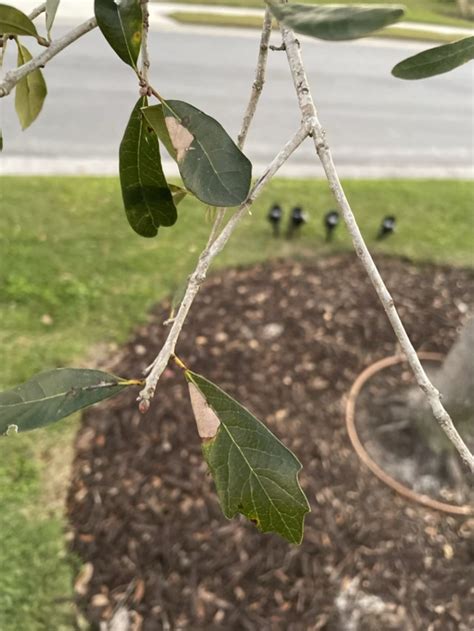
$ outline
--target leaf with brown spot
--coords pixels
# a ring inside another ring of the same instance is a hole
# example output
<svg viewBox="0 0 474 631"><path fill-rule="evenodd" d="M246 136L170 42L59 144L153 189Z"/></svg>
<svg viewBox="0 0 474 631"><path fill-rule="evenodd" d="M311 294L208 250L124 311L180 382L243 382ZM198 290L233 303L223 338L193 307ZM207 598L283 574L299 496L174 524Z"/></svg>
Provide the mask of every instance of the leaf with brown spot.
<svg viewBox="0 0 474 631"><path fill-rule="evenodd" d="M143 110L145 117L178 165L184 186L201 201L212 206L228 207L240 205L247 197L250 188L252 165L217 121L188 103L176 100L170 100L161 105L148 107Z"/></svg>
<svg viewBox="0 0 474 631"><path fill-rule="evenodd" d="M310 510L308 502L299 484L298 473L302 466L293 453L289 450L272 434L268 428L239 403L211 382L200 375L188 370L184 373L189 384L193 409L200 432L210 436L202 442L203 453L213 476L222 508L226 517L230 519L238 513L243 514L263 532L275 532L292 543L300 543L303 536L304 515Z"/></svg>
<svg viewBox="0 0 474 631"><path fill-rule="evenodd" d="M177 119L171 116L165 116L165 123L174 149L176 153L176 159L178 163L182 162L194 139L194 136L182 124L177 121Z"/></svg>

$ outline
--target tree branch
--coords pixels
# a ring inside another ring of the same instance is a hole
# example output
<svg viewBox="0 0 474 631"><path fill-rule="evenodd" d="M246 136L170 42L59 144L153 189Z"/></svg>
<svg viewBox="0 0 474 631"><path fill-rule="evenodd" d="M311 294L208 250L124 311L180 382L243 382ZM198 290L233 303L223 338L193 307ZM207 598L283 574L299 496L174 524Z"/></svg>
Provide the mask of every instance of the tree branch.
<svg viewBox="0 0 474 631"><path fill-rule="evenodd" d="M48 62L60 52L75 41L96 27L97 23L95 18L92 18L71 30L66 35L51 42L48 48L25 64L5 74L4 78L0 83L0 98L8 95L18 82L36 69L44 67Z"/></svg>
<svg viewBox="0 0 474 631"><path fill-rule="evenodd" d="M461 458L474 474L474 458L455 427L449 415L442 404L440 394L429 379L408 336L389 292L375 264L363 238L338 176L326 138L325 131L320 124L304 68L299 45L293 32L285 27L281 26L283 40L303 120L310 124L314 145L322 164L331 190L340 208L357 254L381 302L396 336L413 372L419 386L426 396L434 415L440 426L457 450Z"/></svg>
<svg viewBox="0 0 474 631"><path fill-rule="evenodd" d="M169 321L173 326L163 347L154 362L144 372L149 375L145 387L139 396L139 400L148 402L153 396L158 381L170 358L174 353L176 343L194 298L205 277L205 275L213 257L208 262L203 275L198 271L202 259L210 252L213 245L217 240L217 236L225 216L226 208L218 208L205 249L200 256L197 267L189 279L185 295L182 300L177 315ZM268 54L268 46L272 25L272 18L268 7L265 13L258 54L255 79L238 138L238 145L241 150L244 146L248 130L253 119L260 96L263 88ZM247 203L252 196L250 192L248 199L234 214L229 221L224 230L238 217L237 222L244 216L246 210L252 202ZM252 191L256 189L257 183Z"/></svg>
<svg viewBox="0 0 474 631"><path fill-rule="evenodd" d="M149 90L148 85L148 73L150 66L150 60L148 46L149 20L148 0L141 0L142 13L143 17L143 28L141 50L141 64L140 85L147 95Z"/></svg>
<svg viewBox="0 0 474 631"><path fill-rule="evenodd" d="M270 37L272 28L272 14L267 6L265 12L260 41L255 75L255 79L253 83L249 100L242 122L241 130L238 136L237 143L238 147L242 150L244 146L249 128L253 120L260 97L264 87ZM218 208L209 238L208 246L214 241L218 233L219 228L225 216L226 208Z"/></svg>
<svg viewBox="0 0 474 631"><path fill-rule="evenodd" d="M241 150L244 145L250 125L253 119L261 92L262 92L265 81L266 64L268 55L269 41L272 28L272 15L270 10L267 6L265 12L259 48L259 52L256 71L255 79L253 83L250 97L244 117L241 130L239 134L237 144Z"/></svg>
<svg viewBox="0 0 474 631"><path fill-rule="evenodd" d="M213 260L222 250L237 226L246 214L248 209L258 196L265 185L298 147L308 135L309 128L308 124L303 124L277 155L253 187L246 200L232 216L217 238L207 246L200 256L196 267L189 279L185 294L166 340L157 357L151 367L147 377L145 386L139 395L139 401L150 401L154 394L159 379L175 350L176 344L191 306Z"/></svg>
<svg viewBox="0 0 474 631"><path fill-rule="evenodd" d="M40 15L46 10L46 4L45 2L40 5L31 11L31 12L28 16L30 20L33 20Z"/></svg>

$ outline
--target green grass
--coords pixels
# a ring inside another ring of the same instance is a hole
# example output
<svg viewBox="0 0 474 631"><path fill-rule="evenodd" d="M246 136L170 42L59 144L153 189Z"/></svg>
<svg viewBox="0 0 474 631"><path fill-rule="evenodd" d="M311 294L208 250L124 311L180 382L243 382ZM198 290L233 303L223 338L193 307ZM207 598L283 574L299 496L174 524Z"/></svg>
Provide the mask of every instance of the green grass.
<svg viewBox="0 0 474 631"><path fill-rule="evenodd" d="M169 17L181 23L222 27L247 28L261 28L263 20L261 17L250 15L224 15L213 13L177 11L169 14ZM425 30L405 28L398 28L388 27L384 29L376 32L371 36L386 37L431 42L451 42L459 39L459 35L455 35Z"/></svg>
<svg viewBox="0 0 474 631"><path fill-rule="evenodd" d="M57 366L85 364L83 359L107 343L123 343L134 326L145 321L150 306L183 284L206 238L209 226L204 209L192 199L180 204L178 225L161 231L158 239L146 240L135 235L125 221L117 180L104 178L3 178L2 182L2 212L0 216L0 349L3 360L0 366L0 388L4 388L27 379L32 373ZM67 556L64 540L63 498L68 479L72 441L78 419L28 434L0 439L0 630L5 631L46 631L71 628L73 615L71 585L76 561ZM346 189L367 239L373 251L406 256L418 261L433 261L463 265L473 265L471 213L474 191L472 182L388 180L384 181L346 181ZM334 205L324 181L276 180L263 194L218 260L216 267L251 263L274 257L307 257L352 249L342 226L332 246L323 241L322 214ZM293 204L301 204L310 216L301 238L292 243L272 239L265 216L268 206L278 200L287 212ZM373 240L383 215L393 213L398 217L398 232L382 244Z"/></svg>
<svg viewBox="0 0 474 631"><path fill-rule="evenodd" d="M462 19L457 8L455 0L406 0L395 4L403 4L407 10L404 20L427 23L468 28L474 28L473 21ZM176 2L186 4L203 4L211 6L228 6L237 7L264 8L265 4L262 0L176 0ZM314 4L334 4L334 0L320 0L317 2L314 0L298 0L303 3ZM364 4L385 4L379 0L364 0ZM343 4L361 4L361 0L344 0Z"/></svg>

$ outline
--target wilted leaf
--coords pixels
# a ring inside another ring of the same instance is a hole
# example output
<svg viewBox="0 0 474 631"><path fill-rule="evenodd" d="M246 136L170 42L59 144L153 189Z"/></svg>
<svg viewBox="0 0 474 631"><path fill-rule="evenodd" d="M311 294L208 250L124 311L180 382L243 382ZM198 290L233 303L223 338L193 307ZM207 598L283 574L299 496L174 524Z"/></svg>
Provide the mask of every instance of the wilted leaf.
<svg viewBox="0 0 474 631"><path fill-rule="evenodd" d="M21 126L23 130L33 123L41 111L45 99L47 94L47 87L42 73L40 69L35 69L19 81L16 86L15 99L15 107ZM17 41L18 51L18 57L17 62L19 66L24 64L31 60L32 56L24 45Z"/></svg>
<svg viewBox="0 0 474 631"><path fill-rule="evenodd" d="M5 34L32 36L41 42L45 41L40 37L34 24L23 12L11 6L3 4L0 4L0 33Z"/></svg>
<svg viewBox="0 0 474 631"><path fill-rule="evenodd" d="M5 434L10 426L16 426L19 431L26 431L45 426L68 416L74 412L97 402L115 395L130 383L108 373L95 370L66 368L49 371L35 376L25 383L11 390L0 393L0 435Z"/></svg>
<svg viewBox="0 0 474 631"><path fill-rule="evenodd" d="M410 57L397 64L392 70L392 74L398 78L410 80L423 79L447 72L466 63L474 58L474 36L465 38L455 42L432 48Z"/></svg>
<svg viewBox="0 0 474 631"><path fill-rule="evenodd" d="M399 5L342 5L275 4L271 3L270 8L274 16L286 26L299 33L321 39L334 41L356 39L367 35L374 31L398 21L404 15L404 7Z"/></svg>
<svg viewBox="0 0 474 631"><path fill-rule="evenodd" d="M143 19L140 0L120 0L120 3L115 0L95 0L95 14L99 28L110 45L121 59L126 63L135 69L140 50L142 38Z"/></svg>
<svg viewBox="0 0 474 631"><path fill-rule="evenodd" d="M177 213L172 194L163 173L159 145L156 135L148 125L142 114L141 110L147 103L147 97L140 97L133 110L126 128L119 152L119 168L123 199L128 220L132 228L140 235L146 237L156 236L160 225L171 226L176 222Z"/></svg>
<svg viewBox="0 0 474 631"><path fill-rule="evenodd" d="M60 1L61 0L46 0L45 16L46 22L46 28L49 36L53 25L56 14Z"/></svg>
<svg viewBox="0 0 474 631"><path fill-rule="evenodd" d="M144 110L145 116L167 148L170 154L177 162L184 186L200 200L212 206L228 207L240 205L246 198L250 189L252 165L218 122L190 104L176 100L171 100L162 105L152 106ZM167 129L163 129L163 118Z"/></svg>
<svg viewBox="0 0 474 631"><path fill-rule="evenodd" d="M215 385L196 373L185 371L190 387L192 405L200 433L204 435L203 452L214 479L222 508L227 519L241 513L254 522L262 532L276 532L292 543L300 543L303 535L304 516L310 509L306 498L298 482L298 473L302 466L295 456L255 417L245 408Z"/></svg>

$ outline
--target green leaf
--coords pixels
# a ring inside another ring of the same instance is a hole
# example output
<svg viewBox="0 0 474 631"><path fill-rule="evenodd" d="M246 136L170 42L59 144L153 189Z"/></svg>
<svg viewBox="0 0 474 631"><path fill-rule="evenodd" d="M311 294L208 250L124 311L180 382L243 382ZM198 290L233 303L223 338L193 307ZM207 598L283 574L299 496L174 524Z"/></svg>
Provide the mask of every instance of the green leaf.
<svg viewBox="0 0 474 631"><path fill-rule="evenodd" d="M42 73L40 69L35 69L19 81L16 86L15 99L15 107L21 126L23 130L30 126L40 113L47 94L47 87ZM17 62L19 67L33 58L26 47L17 40L18 52L18 57Z"/></svg>
<svg viewBox="0 0 474 631"><path fill-rule="evenodd" d="M213 476L224 515L229 519L240 513L253 521L262 532L275 532L292 543L302 543L304 517L310 510L308 502L299 484L298 475L301 465L297 458L256 418L246 409L214 384L196 373L186 371L185 375L188 380L192 405L200 436L203 440L203 453Z"/></svg>
<svg viewBox="0 0 474 631"><path fill-rule="evenodd" d="M50 32L52 28L56 14L60 1L61 0L46 0L45 16L46 22L46 28L49 36L50 36Z"/></svg>
<svg viewBox="0 0 474 631"><path fill-rule="evenodd" d="M398 78L409 80L423 79L447 72L466 63L474 58L474 35L452 43L439 46L422 52L406 59L396 65L392 70L392 75Z"/></svg>
<svg viewBox="0 0 474 631"><path fill-rule="evenodd" d="M336 41L360 38L397 21L404 15L404 7L399 5L324 5L326 6L298 4L283 5L270 3L269 6L273 14L281 23L299 33L320 39Z"/></svg>
<svg viewBox="0 0 474 631"><path fill-rule="evenodd" d="M16 35L31 36L36 38L39 42L44 43L44 39L40 37L34 24L23 12L11 6L3 4L0 4L0 33Z"/></svg>
<svg viewBox="0 0 474 631"><path fill-rule="evenodd" d="M95 15L99 28L110 45L122 60L136 70L142 39L143 18L140 4L140 0L122 0L117 3L116 0L95 0Z"/></svg>
<svg viewBox="0 0 474 631"><path fill-rule="evenodd" d="M10 426L15 426L20 431L27 431L48 425L68 416L78 410L115 395L132 382L122 380L108 373L95 370L66 368L49 371L35 376L25 383L11 390L0 393L0 434L6 434Z"/></svg>
<svg viewBox="0 0 474 631"><path fill-rule="evenodd" d="M167 148L170 154L176 159L184 185L190 191L200 200L208 205L227 207L240 205L246 198L250 189L252 165L217 121L188 103L177 100L169 100L163 105L152 106L144 111L146 117ZM163 130L162 120L164 115L168 138Z"/></svg>
<svg viewBox="0 0 474 631"><path fill-rule="evenodd" d="M122 192L126 214L131 227L140 235L146 237L156 236L159 226L171 226L177 221L177 212L173 197L162 170L160 151L158 140L155 133L147 124L140 109L147 105L147 97L140 97L133 110L126 128L119 152L119 167Z"/></svg>

